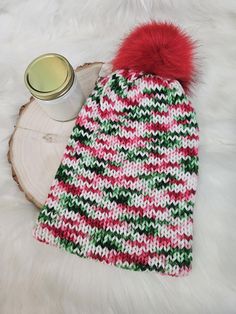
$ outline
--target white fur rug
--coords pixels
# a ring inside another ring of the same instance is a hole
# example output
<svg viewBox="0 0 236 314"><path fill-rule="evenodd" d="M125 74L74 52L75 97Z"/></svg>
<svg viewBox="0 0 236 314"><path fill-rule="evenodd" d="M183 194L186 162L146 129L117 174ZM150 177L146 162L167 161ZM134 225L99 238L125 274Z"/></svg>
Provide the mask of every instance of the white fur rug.
<svg viewBox="0 0 236 314"><path fill-rule="evenodd" d="M236 58L236 2L232 0L164 0L86 0L14 1L0 0L0 141L1 145L0 166L0 314L39 314L128 313L134 314L151 313L202 313L236 313L236 129ZM199 53L202 59L202 79L192 100L197 112L201 133L200 158L200 176L194 218L194 258L192 274L184 278L168 278L155 273L132 272L105 265L95 261L86 260L51 247L39 243L32 238L32 228L39 211L28 202L13 180L7 159L8 141L18 114L19 107L28 100L29 96L23 81L23 73L28 63L38 55L48 52L57 52L67 56L74 66L92 61L110 61L120 40L135 24L151 20L149 19L174 21L184 28L200 42Z"/></svg>

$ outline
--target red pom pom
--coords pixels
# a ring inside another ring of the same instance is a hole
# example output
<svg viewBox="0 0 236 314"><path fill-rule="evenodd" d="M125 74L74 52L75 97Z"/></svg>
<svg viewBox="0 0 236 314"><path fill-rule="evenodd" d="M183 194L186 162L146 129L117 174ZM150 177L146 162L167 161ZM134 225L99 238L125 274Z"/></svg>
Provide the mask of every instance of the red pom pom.
<svg viewBox="0 0 236 314"><path fill-rule="evenodd" d="M150 22L150 23L143 25L137 27L125 38L112 62L113 67L113 71L120 69L131 69L153 74L166 78L179 80L186 92L188 92L193 82L195 73L196 71L193 59L194 56L195 44L191 38L178 27L170 23L164 23Z"/></svg>

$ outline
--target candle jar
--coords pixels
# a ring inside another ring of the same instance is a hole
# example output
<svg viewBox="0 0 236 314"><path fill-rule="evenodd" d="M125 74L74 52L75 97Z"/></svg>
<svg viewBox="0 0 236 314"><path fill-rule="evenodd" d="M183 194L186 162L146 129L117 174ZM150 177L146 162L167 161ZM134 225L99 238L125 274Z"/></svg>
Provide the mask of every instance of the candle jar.
<svg viewBox="0 0 236 314"><path fill-rule="evenodd" d="M49 53L40 56L32 61L26 69L24 78L26 86L41 107L52 119L60 121L66 121L74 119L77 115L85 99L75 72L67 59L61 55L53 53Z"/></svg>

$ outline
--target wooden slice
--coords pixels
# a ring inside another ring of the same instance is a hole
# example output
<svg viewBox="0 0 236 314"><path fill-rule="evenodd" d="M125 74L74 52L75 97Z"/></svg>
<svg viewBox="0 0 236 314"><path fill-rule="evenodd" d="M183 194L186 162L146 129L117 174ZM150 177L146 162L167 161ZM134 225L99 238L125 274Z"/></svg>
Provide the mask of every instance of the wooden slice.
<svg viewBox="0 0 236 314"><path fill-rule="evenodd" d="M13 178L18 184L20 188L25 194L28 200L32 201L37 207L41 207L45 201L51 184L61 160L66 145L73 127L75 123L75 119L67 122L61 122L53 120L46 114L32 97L29 102L21 107L15 129L10 139L9 144L8 159L11 164ZM106 74L107 70L106 65L100 62L86 64L77 68L76 70L81 87L87 98L93 89L98 76Z"/></svg>

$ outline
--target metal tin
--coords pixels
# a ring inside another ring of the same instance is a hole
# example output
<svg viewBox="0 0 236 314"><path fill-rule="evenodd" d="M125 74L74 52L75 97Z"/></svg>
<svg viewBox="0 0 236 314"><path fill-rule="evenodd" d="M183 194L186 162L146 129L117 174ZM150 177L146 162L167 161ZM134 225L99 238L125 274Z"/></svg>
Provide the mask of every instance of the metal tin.
<svg viewBox="0 0 236 314"><path fill-rule="evenodd" d="M44 100L51 100L56 99L62 96L67 93L73 84L75 75L74 71L68 60L60 54L52 53L48 53L40 56L33 60L28 66L25 72L24 79L27 87L33 96L39 99Z"/></svg>

